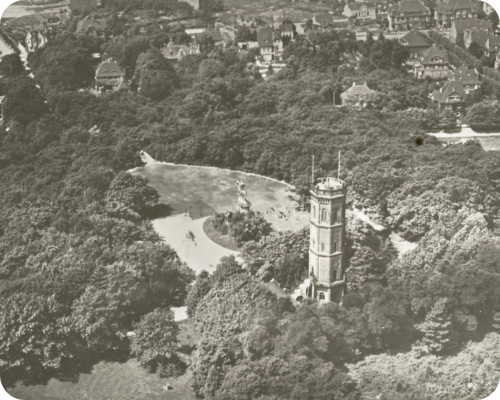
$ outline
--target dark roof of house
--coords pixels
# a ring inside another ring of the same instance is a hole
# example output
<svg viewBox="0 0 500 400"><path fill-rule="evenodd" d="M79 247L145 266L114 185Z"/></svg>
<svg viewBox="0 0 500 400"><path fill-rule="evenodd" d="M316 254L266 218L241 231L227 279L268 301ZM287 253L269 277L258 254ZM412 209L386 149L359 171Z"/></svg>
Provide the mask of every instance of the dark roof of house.
<svg viewBox="0 0 500 400"><path fill-rule="evenodd" d="M97 68L96 73L96 79L102 79L112 77L121 76L125 76L125 72L121 69L117 63L111 59L109 59L105 61Z"/></svg>
<svg viewBox="0 0 500 400"><path fill-rule="evenodd" d="M281 26L282 31L292 31L294 30L294 26L293 22L287 20L282 23L282 28Z"/></svg>
<svg viewBox="0 0 500 400"><path fill-rule="evenodd" d="M259 47L267 47L274 46L274 40L279 39L279 35L277 33L273 28L269 27L263 27L257 30L257 41L259 45Z"/></svg>
<svg viewBox="0 0 500 400"><path fill-rule="evenodd" d="M352 86L343 93L342 94L344 97L363 95L375 94L376 92L368 87L365 82L365 84L356 85L354 82L353 86Z"/></svg>
<svg viewBox="0 0 500 400"><path fill-rule="evenodd" d="M474 19L468 18L469 19L457 20L453 21L452 23L452 27L454 26L457 33L458 34L462 34L465 29L479 28L483 29L487 29L491 30L492 29L492 25L491 21Z"/></svg>
<svg viewBox="0 0 500 400"><path fill-rule="evenodd" d="M433 97L434 101L441 102L446 102L451 95L455 93L464 98L465 94L462 82L454 80L455 81L448 81L440 90L433 93Z"/></svg>
<svg viewBox="0 0 500 400"><path fill-rule="evenodd" d="M480 85L481 83L478 78L478 71L473 68L464 65L459 67L454 70L449 72L449 80L456 80L461 81L465 85Z"/></svg>
<svg viewBox="0 0 500 400"><path fill-rule="evenodd" d="M448 62L448 56L447 51L443 48L439 47L434 44L427 50L422 53L422 61L424 64L427 63L432 63L431 59L435 57L439 57L444 59L445 62Z"/></svg>
<svg viewBox="0 0 500 400"><path fill-rule="evenodd" d="M476 6L469 0L446 0L448 1L438 3L436 8L436 12L443 14L453 14L456 10L467 9L471 9L476 10Z"/></svg>
<svg viewBox="0 0 500 400"><path fill-rule="evenodd" d="M393 16L400 14L430 14L430 10L422 3L418 0L402 0L401 2L393 6L390 11Z"/></svg>
<svg viewBox="0 0 500 400"><path fill-rule="evenodd" d="M430 46L425 39L419 32L413 30L409 32L399 40L401 44L405 45L409 47L430 47Z"/></svg>

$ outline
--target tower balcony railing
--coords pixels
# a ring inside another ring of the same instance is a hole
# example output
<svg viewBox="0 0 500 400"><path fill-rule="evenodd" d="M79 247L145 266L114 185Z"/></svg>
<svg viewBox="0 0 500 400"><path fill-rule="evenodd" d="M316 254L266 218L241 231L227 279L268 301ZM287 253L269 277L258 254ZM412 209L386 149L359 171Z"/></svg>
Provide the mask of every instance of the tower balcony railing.
<svg viewBox="0 0 500 400"><path fill-rule="evenodd" d="M321 181L317 183L312 183L310 189L318 195L332 196L343 190L346 187L345 182L337 178L329 177L327 178L321 179Z"/></svg>

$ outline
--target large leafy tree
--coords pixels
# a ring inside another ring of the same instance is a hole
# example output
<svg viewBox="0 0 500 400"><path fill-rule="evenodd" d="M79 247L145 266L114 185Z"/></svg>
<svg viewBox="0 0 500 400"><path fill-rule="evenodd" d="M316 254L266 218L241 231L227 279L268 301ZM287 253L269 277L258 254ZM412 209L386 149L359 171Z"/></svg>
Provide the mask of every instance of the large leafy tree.
<svg viewBox="0 0 500 400"><path fill-rule="evenodd" d="M168 309L157 308L150 313L144 315L139 322L134 325L134 334L131 345L131 351L135 354L141 365L162 376L180 375L183 371L182 365L176 354L179 329L178 325L174 320L174 313Z"/></svg>
<svg viewBox="0 0 500 400"><path fill-rule="evenodd" d="M158 203L159 195L157 191L147 184L147 180L141 177L132 175L126 172L120 172L111 183L110 188L106 196L106 206L110 215L116 215L131 219L139 219L142 214Z"/></svg>

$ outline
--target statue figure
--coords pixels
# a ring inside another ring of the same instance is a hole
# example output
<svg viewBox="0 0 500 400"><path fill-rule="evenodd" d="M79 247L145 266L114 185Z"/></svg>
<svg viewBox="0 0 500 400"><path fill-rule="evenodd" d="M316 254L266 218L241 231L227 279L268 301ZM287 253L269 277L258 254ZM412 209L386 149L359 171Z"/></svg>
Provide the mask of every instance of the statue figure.
<svg viewBox="0 0 500 400"><path fill-rule="evenodd" d="M244 182L236 181L235 185L238 187L238 194L237 207L238 211L243 212L248 212L250 208L251 204L248 200L247 197L247 193L246 186Z"/></svg>
<svg viewBox="0 0 500 400"><path fill-rule="evenodd" d="M246 186L244 182L236 181L235 185L238 187L238 194L240 199L246 200L247 196L247 193Z"/></svg>

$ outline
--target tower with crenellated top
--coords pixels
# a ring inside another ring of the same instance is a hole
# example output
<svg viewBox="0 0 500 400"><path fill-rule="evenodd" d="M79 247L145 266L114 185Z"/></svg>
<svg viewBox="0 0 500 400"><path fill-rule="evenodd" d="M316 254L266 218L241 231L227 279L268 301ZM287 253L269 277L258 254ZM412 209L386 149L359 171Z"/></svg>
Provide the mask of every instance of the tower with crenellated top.
<svg viewBox="0 0 500 400"><path fill-rule="evenodd" d="M341 302L345 287L345 272L343 252L345 241L345 217L347 188L345 182L338 178L328 177L312 181L310 190L311 198L309 269L310 284L306 296L322 301L328 301Z"/></svg>

